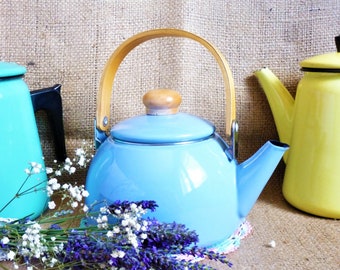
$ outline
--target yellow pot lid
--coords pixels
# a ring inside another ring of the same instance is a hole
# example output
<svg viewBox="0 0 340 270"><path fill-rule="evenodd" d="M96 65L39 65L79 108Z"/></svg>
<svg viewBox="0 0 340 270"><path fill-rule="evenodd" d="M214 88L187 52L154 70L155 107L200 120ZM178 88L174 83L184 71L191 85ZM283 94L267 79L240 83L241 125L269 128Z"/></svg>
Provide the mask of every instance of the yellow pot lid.
<svg viewBox="0 0 340 270"><path fill-rule="evenodd" d="M335 37L335 41L337 49L337 52L333 52L315 56L304 60L300 62L300 66L301 66L303 71L322 72L339 72L340 74L340 36L336 36L338 37Z"/></svg>

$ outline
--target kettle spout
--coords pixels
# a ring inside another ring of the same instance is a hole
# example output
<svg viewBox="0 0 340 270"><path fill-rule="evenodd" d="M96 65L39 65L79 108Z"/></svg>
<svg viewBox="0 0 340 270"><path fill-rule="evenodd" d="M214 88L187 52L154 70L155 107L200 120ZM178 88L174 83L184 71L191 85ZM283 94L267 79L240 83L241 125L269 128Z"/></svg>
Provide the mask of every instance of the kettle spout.
<svg viewBox="0 0 340 270"><path fill-rule="evenodd" d="M239 212L240 217L245 217L250 211L280 161L284 153L289 147L287 144L276 141L268 141L250 158L237 166L237 188Z"/></svg>
<svg viewBox="0 0 340 270"><path fill-rule="evenodd" d="M289 92L277 77L273 74L271 70L267 68L262 68L254 73L263 89L269 103L274 119L280 140L280 141L285 143L290 144L291 138L292 124L293 118L294 100Z"/></svg>

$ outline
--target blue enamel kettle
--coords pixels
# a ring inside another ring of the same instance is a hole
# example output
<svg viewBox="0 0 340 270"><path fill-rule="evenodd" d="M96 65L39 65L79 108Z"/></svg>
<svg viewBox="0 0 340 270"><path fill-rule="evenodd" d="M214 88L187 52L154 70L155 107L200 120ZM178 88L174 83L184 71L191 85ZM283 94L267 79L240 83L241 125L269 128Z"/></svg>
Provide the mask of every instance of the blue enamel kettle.
<svg viewBox="0 0 340 270"><path fill-rule="evenodd" d="M86 201L87 206L96 205L95 210L102 206L101 202L109 204L117 200L155 200L159 206L155 212L148 215L164 222L178 222L197 232L199 236L201 246L210 246L222 242L234 233L254 204L288 146L279 142L269 141L255 154L249 159L240 164L235 159L237 143L237 123L235 119L235 105L234 88L230 69L224 57L214 46L198 36L182 30L172 29L156 29L137 34L121 44L111 56L104 69L99 90L96 124L96 138L98 149L91 163L86 180L86 188L90 194ZM151 90L144 95L143 102L146 107L146 114L126 119L112 127L107 137L112 85L116 71L126 55L134 48L144 41L162 37L185 37L197 41L208 49L216 59L221 69L225 83L226 99L228 103L226 116L227 132L230 143L225 142L215 131L214 125L205 120L190 114L179 112L181 97L177 91L166 89Z"/></svg>
<svg viewBox="0 0 340 270"><path fill-rule="evenodd" d="M1 123L0 142L1 151L0 160L0 217L18 219L26 217L33 219L37 218L45 209L48 199L46 191L47 177L45 170L45 166L34 112L41 109L46 111L52 125L55 136L57 160L65 160L66 154L62 118L60 92L60 85L44 89L37 90L30 92L26 83L24 82L23 77L26 72L26 68L15 63L4 62L0 62L0 125Z"/></svg>

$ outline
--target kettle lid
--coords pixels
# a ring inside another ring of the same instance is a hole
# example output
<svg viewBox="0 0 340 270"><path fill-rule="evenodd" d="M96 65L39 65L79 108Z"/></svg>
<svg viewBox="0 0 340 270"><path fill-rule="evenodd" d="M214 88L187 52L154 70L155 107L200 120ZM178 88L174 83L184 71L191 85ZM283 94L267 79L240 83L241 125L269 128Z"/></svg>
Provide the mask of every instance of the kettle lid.
<svg viewBox="0 0 340 270"><path fill-rule="evenodd" d="M148 144L169 144L180 143L203 140L211 136L215 131L215 126L209 122L196 116L185 113L178 112L178 108L181 102L181 96L177 91L166 89L159 89L155 90L152 90L146 93L143 98L143 102L146 107L146 114L144 115L136 116L116 124L110 131L112 137L115 139L126 142Z"/></svg>
<svg viewBox="0 0 340 270"><path fill-rule="evenodd" d="M300 66L301 66L303 71L322 72L331 72L340 73L340 36L336 36L335 39L336 46L337 48L337 52L328 53L311 57L300 62Z"/></svg>
<svg viewBox="0 0 340 270"><path fill-rule="evenodd" d="M12 62L0 62L0 78L11 77L16 76L20 76L25 74L26 73L26 69L25 67Z"/></svg>

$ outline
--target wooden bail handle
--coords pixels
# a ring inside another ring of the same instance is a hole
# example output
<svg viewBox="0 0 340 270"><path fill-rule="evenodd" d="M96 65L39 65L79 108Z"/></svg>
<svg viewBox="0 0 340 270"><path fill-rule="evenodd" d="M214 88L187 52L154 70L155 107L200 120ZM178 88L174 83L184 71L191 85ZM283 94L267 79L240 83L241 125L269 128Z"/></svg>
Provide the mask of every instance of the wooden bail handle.
<svg viewBox="0 0 340 270"><path fill-rule="evenodd" d="M231 72L228 63L220 51L211 44L202 38L196 35L186 31L177 29L154 29L137 34L124 41L113 53L108 60L104 68L100 83L97 101L96 124L98 129L107 132L109 128L110 104L114 79L116 73L121 63L128 53L143 42L156 38L167 37L182 37L191 39L197 41L209 50L215 58L222 72L226 94L226 105L226 134L230 136L232 124L236 117L235 94L234 84Z"/></svg>

